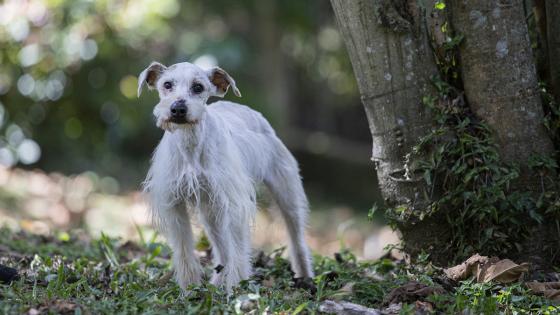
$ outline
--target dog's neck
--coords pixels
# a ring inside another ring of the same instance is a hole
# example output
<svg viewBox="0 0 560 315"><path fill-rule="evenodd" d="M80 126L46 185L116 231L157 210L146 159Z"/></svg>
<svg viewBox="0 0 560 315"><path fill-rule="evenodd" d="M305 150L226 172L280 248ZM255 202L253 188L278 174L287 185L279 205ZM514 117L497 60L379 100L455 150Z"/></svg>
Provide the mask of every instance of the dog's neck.
<svg viewBox="0 0 560 315"><path fill-rule="evenodd" d="M199 122L185 128L179 128L170 133L173 144L174 142L181 154L186 155L190 160L199 158L203 151L210 145L209 141L212 141L212 137L208 137L208 132L213 129L215 122L211 116L206 113Z"/></svg>

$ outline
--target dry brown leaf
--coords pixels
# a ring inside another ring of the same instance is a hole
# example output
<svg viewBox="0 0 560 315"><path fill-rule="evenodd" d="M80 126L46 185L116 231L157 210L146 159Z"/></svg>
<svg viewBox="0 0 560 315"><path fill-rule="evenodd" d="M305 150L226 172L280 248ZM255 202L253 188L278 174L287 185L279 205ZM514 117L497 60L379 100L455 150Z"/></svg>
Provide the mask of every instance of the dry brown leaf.
<svg viewBox="0 0 560 315"><path fill-rule="evenodd" d="M422 300L431 295L443 294L445 291L444 289L438 286L432 287L426 285L415 281L412 281L400 287L393 289L384 299L384 305L396 304L400 302L412 303L418 300Z"/></svg>
<svg viewBox="0 0 560 315"><path fill-rule="evenodd" d="M453 280L457 281L464 280L468 278L473 275L478 276L480 272L479 266L487 264L491 260L485 256L480 256L479 254L475 254L461 264L450 268L445 269L444 272L446 276Z"/></svg>
<svg viewBox="0 0 560 315"><path fill-rule="evenodd" d="M500 260L495 257L480 256L479 254L475 254L461 264L444 270L445 275L453 280L457 281L464 280L473 276L474 276L477 282L483 282L496 281L502 283L508 283L518 281L529 269L529 264L525 263L519 265L508 259Z"/></svg>
<svg viewBox="0 0 560 315"><path fill-rule="evenodd" d="M354 282L347 282L343 287L339 289L339 292L342 292L350 294L353 292L353 288L355 284Z"/></svg>
<svg viewBox="0 0 560 315"><path fill-rule="evenodd" d="M157 280L158 285L162 286L169 282L169 281L173 276L173 272L170 271L168 272L162 276Z"/></svg>
<svg viewBox="0 0 560 315"><path fill-rule="evenodd" d="M430 302L416 301L415 304L415 310L416 310L415 314L431 314L434 312L434 308L432 304Z"/></svg>
<svg viewBox="0 0 560 315"><path fill-rule="evenodd" d="M486 282L495 281L502 283L509 283L517 281L521 279L525 273L529 271L529 263L523 263L519 265L508 259L503 259L494 264L492 264L485 270L484 277L482 282Z"/></svg>
<svg viewBox="0 0 560 315"><path fill-rule="evenodd" d="M560 302L560 282L528 282L526 284L529 289L535 293L544 295L547 298L553 301Z"/></svg>
<svg viewBox="0 0 560 315"><path fill-rule="evenodd" d="M334 293L331 297L335 300L339 300L343 299L348 296L351 296L353 293L354 282L350 282L346 284L341 288Z"/></svg>

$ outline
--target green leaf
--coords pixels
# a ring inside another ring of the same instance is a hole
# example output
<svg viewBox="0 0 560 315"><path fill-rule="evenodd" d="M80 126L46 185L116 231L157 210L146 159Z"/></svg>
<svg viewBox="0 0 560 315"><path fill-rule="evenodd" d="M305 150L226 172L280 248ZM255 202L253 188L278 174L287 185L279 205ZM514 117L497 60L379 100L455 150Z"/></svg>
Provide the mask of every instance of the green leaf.
<svg viewBox="0 0 560 315"><path fill-rule="evenodd" d="M444 10L446 7L446 3L445 5L444 1L440 1L436 2L436 3L434 7L439 10Z"/></svg>
<svg viewBox="0 0 560 315"><path fill-rule="evenodd" d="M63 242L68 242L70 239L70 235L66 232L59 232L57 236L60 241Z"/></svg>
<svg viewBox="0 0 560 315"><path fill-rule="evenodd" d="M377 204L374 204L370 210L369 209L368 216L368 220L372 221L374 218L374 216L378 209L379 208Z"/></svg>
<svg viewBox="0 0 560 315"><path fill-rule="evenodd" d="M295 315L298 314L304 310L307 306L309 303L310 302L305 302L301 304L294 310L295 311L291 314Z"/></svg>

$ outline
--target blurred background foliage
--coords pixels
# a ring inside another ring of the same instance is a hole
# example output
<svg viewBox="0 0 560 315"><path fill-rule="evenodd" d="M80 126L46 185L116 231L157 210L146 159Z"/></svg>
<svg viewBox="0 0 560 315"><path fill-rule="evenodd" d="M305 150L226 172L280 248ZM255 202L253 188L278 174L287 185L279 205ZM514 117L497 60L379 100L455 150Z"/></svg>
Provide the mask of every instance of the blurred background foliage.
<svg viewBox="0 0 560 315"><path fill-rule="evenodd" d="M153 60L169 64L188 60L205 67L218 64L235 78L244 96L238 101L263 112L300 160L308 191L321 202L348 203L365 211L377 197L374 171L369 162L370 136L350 65L328 1L271 0L217 1L142 0L4 0L0 5L0 121L1 125L0 162L4 165L34 168L71 174L89 171L98 174L109 193L137 190L146 172L150 155L162 132L154 127L151 111L157 95L147 93L140 99L136 98L137 74Z"/></svg>

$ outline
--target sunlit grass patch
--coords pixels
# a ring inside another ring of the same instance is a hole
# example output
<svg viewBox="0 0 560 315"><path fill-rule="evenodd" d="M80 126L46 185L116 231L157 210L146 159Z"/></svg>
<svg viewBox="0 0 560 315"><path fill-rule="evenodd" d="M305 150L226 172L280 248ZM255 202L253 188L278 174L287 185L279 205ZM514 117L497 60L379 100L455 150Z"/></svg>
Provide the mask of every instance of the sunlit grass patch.
<svg viewBox="0 0 560 315"><path fill-rule="evenodd" d="M140 243L125 242L103 235L97 239L91 239L81 232L60 233L55 236L40 236L0 229L0 264L18 269L20 277L10 284L0 284L0 313L5 314L101 314L135 313L156 314L170 313L191 314L253 313L314 314L325 300L346 301L378 309L386 309L388 305L387 297L392 290L413 281L422 287L442 289L443 294L420 297L399 297L398 311L403 314L413 314L418 306L416 298L426 305L431 305L434 314L456 314L468 309L474 314L556 314L560 311L549 300L530 294L525 286L519 283L508 286L493 284L478 284L471 281L453 283L445 279L440 268L434 267L426 256L412 264L388 258L372 261L359 261L349 252L344 251L332 257L316 256L314 261L316 276L311 282L295 279L281 248L268 254L256 253L254 259L254 276L240 284L229 297L225 291L206 283L199 286L191 286L188 293L183 293L171 278L170 251L167 246L152 239L144 240ZM206 253L200 253L208 275L212 269Z"/></svg>

